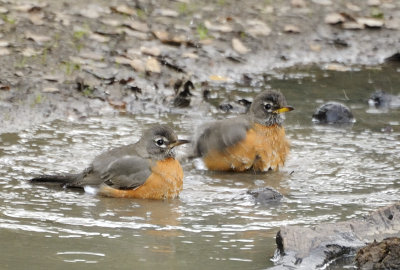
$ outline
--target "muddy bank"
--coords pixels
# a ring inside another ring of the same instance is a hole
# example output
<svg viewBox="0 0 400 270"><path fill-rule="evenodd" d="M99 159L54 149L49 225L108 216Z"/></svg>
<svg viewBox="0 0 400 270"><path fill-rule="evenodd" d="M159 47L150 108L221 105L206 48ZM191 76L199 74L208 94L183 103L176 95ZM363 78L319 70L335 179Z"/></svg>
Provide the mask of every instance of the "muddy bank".
<svg viewBox="0 0 400 270"><path fill-rule="evenodd" d="M278 249L281 256L278 265L272 269L285 269L288 267L292 267L296 269L314 269L319 267L323 267L342 256L354 254L360 248L371 242L380 241L390 236L399 236L400 224L400 204L397 203L390 206L381 208L367 216L363 218L329 224L322 224L308 228L300 226L285 226L281 228L276 237ZM358 263L367 264L367 258L360 258Z"/></svg>
<svg viewBox="0 0 400 270"><path fill-rule="evenodd" d="M259 1L185 1L138 1L123 1L42 1L34 3L26 1L2 1L0 16L0 114L3 125L1 131L10 131L23 128L33 124L58 118L76 120L92 115L119 113L136 113L183 112L174 108L172 100L175 94L174 86L177 80L191 80L197 88L197 96L202 96L202 85L232 85L236 82L247 82L248 74L264 74L279 69L298 65L317 64L323 68L349 72L351 66L381 64L386 57L398 52L400 3L396 1L363 1L359 3L337 3L329 0ZM202 106L200 110L208 111L210 106Z"/></svg>

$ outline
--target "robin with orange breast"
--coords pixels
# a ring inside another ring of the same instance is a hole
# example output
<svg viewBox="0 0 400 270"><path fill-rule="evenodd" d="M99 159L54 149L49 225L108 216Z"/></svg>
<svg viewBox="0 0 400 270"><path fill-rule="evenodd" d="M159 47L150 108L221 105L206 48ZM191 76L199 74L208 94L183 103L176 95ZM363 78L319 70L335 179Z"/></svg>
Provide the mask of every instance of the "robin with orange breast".
<svg viewBox="0 0 400 270"><path fill-rule="evenodd" d="M155 199L176 198L182 189L183 183L183 171L179 161L175 159L173 147L190 142L186 140L179 140L173 130L169 127L165 125L156 125L145 131L140 139L137 143L116 148L108 151L96 157L88 168L82 172L77 174L49 175L44 175L31 179L31 183L58 183L67 188L84 188L88 187L95 188L98 194L111 197L118 197Z"/></svg>
<svg viewBox="0 0 400 270"><path fill-rule="evenodd" d="M292 111L293 107L287 105L285 97L281 92L273 90L267 90L256 96L248 112L245 116L220 121L209 124L202 128L198 135L194 145L194 156L201 157L208 169L218 171L236 171L240 172L248 170L252 170L256 172L263 172L271 169L276 170L284 164L289 150L289 143L285 135L285 130L282 124L284 119L282 113Z"/></svg>

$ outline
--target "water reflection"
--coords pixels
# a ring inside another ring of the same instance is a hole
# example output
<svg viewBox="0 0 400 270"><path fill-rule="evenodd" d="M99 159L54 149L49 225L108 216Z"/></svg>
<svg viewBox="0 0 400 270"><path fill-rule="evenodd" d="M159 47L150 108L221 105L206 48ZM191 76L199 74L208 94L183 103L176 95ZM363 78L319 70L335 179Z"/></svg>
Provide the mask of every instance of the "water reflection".
<svg viewBox="0 0 400 270"><path fill-rule="evenodd" d="M93 118L77 123L57 121L19 132L0 135L0 237L7 250L0 253L0 260L15 269L34 264L38 266L67 269L73 264L84 264L85 268L101 263L102 267L112 267L123 260L127 265L119 265L121 269L136 267L142 269L153 269L161 266L173 269L226 268L237 269L264 268L272 264L269 260L275 250L274 237L279 225L302 224L306 225L357 217L375 208L399 200L400 152L399 111L375 114L370 112L365 100L369 94L346 78L347 74L328 73L328 78L317 72L311 75L307 72L286 76L281 80L271 79L267 83L282 90L296 111L287 116L286 125L292 148L286 166L279 171L262 174L242 173L238 174L211 172L200 169L191 162L182 163L185 173L184 189L179 199L162 201L103 198L77 191L54 187L32 186L24 180L36 174L58 172L78 172L85 168L94 157L106 149L134 142L138 139L143 129L156 122L172 123L183 138L203 121L225 117L226 114L176 114L124 116ZM347 101L358 121L351 127L342 128L313 125L311 115L321 102L343 98L343 87L351 100ZM285 196L279 204L257 206L246 190L270 185ZM229 91L235 96L252 97L250 90L231 87ZM365 83L361 72L354 73L352 78ZM391 133L381 132L381 128L389 124L393 129Z"/></svg>

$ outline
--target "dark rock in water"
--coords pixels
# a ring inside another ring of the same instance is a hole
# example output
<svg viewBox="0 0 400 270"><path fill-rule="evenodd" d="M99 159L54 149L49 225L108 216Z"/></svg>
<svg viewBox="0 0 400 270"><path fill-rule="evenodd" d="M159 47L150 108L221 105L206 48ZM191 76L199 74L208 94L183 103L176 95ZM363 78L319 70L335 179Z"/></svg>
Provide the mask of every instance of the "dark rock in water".
<svg viewBox="0 0 400 270"><path fill-rule="evenodd" d="M372 269L400 269L400 238L395 237L385 239L379 243L375 241L367 246L363 248L358 251L355 260L358 268L365 270Z"/></svg>
<svg viewBox="0 0 400 270"><path fill-rule="evenodd" d="M247 193L253 196L256 202L256 203L263 204L267 204L273 202L279 202L283 197L283 195L274 189L269 187L263 187L265 188L261 188L253 190L249 190Z"/></svg>
<svg viewBox="0 0 400 270"><path fill-rule="evenodd" d="M313 122L324 124L337 124L354 123L355 119L351 111L348 107L343 104L336 102L328 102L319 107L314 113L312 117Z"/></svg>
<svg viewBox="0 0 400 270"><path fill-rule="evenodd" d="M381 90L378 90L371 95L368 101L368 104L377 108L400 108L400 96L392 95L385 92Z"/></svg>
<svg viewBox="0 0 400 270"><path fill-rule="evenodd" d="M273 269L307 269L314 269L325 266L335 259L339 258L344 255L355 253L360 247L365 246L365 243L374 241L375 239L379 241L388 237L399 236L400 226L400 202L395 204L381 208L362 218L329 224L322 224L311 227L295 226L282 226L276 237L277 246L281 255L277 265ZM395 270L400 268L391 268Z"/></svg>
<svg viewBox="0 0 400 270"><path fill-rule="evenodd" d="M223 103L219 105L219 109L223 111L224 112L228 112L232 110L233 108L233 106L231 104L227 103Z"/></svg>

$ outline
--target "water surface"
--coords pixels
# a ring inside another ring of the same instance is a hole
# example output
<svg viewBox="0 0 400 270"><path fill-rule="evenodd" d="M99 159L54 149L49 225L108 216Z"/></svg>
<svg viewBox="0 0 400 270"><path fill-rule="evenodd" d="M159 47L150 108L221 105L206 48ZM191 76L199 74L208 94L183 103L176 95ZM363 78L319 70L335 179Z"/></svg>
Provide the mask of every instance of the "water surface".
<svg viewBox="0 0 400 270"><path fill-rule="evenodd" d="M113 116L90 118L80 122L57 121L40 125L17 133L0 134L0 238L2 242L0 256L3 269L24 269L28 268L68 269L75 268L96 269L102 268L137 269L264 269L274 264L270 261L276 247L274 238L281 225L295 224L307 226L324 222L334 222L362 216L374 209L397 201L400 196L400 110L379 111L368 107L367 99L374 90L380 88L392 93L399 93L399 73L392 69L365 70L342 73L308 69L299 71L289 70L283 73L260 76L249 85L211 86L215 105L221 100L233 100L239 97L253 97L255 93L267 88L278 88L285 94L288 102L297 109L287 114L285 125L292 147L286 166L279 171L262 174L243 173L239 174L208 172L187 161L182 164L185 172L184 189L178 199L162 201L104 198L78 191L29 185L26 180L41 173L66 172L77 172L85 168L96 155L109 148L135 142L144 128L156 122L173 124L181 137L187 137L200 123L235 115L228 113L193 109L153 115ZM357 121L352 127L315 126L311 121L312 112L324 102L332 100L342 102L351 107ZM245 191L266 186L274 187L285 196L280 204L257 205ZM182 147L178 154L186 150Z"/></svg>

